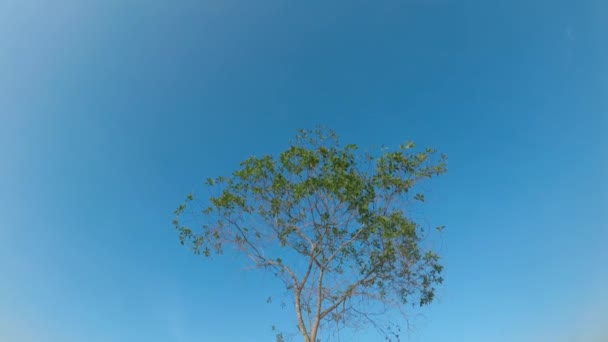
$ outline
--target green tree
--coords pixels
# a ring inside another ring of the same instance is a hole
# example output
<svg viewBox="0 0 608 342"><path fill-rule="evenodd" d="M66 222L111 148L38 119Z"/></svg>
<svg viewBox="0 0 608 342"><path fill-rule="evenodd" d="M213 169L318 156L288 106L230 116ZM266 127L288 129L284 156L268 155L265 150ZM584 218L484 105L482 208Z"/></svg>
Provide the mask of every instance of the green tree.
<svg viewBox="0 0 608 342"><path fill-rule="evenodd" d="M424 202L424 195L417 190L419 182L446 172L446 157L429 148L415 152L413 143L405 143L393 151L382 149L377 153L360 152L354 144L341 145L334 133L318 129L300 131L289 148L274 158L268 155L246 159L230 176L206 180L206 185L216 190L201 207L194 207L192 193L175 211L176 217L173 223L178 232L181 243L190 246L195 253L207 256L213 253L221 253L228 244L245 255L259 269L271 270L284 283L292 298L298 330L305 342L317 342L321 326L331 323L348 325L353 322L375 322L370 310L381 308L401 310L405 304L424 306L433 300L436 285L442 282L439 256L431 250L423 248L421 242L424 236L422 225L414 221L408 210L416 202ZM201 224L193 227L182 222L193 222L183 218L189 214L198 217Z"/></svg>

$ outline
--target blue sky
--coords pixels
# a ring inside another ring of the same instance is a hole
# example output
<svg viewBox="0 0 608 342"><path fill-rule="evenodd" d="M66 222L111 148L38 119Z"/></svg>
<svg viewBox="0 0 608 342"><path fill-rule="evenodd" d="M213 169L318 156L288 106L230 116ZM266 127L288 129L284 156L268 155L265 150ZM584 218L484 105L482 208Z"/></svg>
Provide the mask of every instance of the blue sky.
<svg viewBox="0 0 608 342"><path fill-rule="evenodd" d="M239 258L228 255L211 262L195 257L180 245L170 223L174 207L206 178L228 173L250 154L276 153L285 147L297 129L325 125L336 130L343 140L366 146L382 144L393 146L410 139L449 155L449 173L431 184L425 214L433 224L446 224L441 251L446 266L445 281L435 303L414 319L410 341L605 341L608 337L608 247L608 142L608 4L604 1L475 1L419 0L393 1L159 1L67 0L55 2L4 0L0 8L0 340L13 342L130 341L271 341L271 324L294 332L290 312L264 300L281 291L271 276L244 271ZM361 332L350 341L378 341Z"/></svg>

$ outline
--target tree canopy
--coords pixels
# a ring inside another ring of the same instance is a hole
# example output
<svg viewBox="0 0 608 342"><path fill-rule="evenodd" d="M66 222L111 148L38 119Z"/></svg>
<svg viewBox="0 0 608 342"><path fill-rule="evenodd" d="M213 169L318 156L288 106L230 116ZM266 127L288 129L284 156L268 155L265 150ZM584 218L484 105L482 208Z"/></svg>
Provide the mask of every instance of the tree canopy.
<svg viewBox="0 0 608 342"><path fill-rule="evenodd" d="M394 309L402 310L407 303L422 306L432 303L436 286L442 282L442 267L438 254L421 243L425 235L425 227L415 221L408 210L415 202L424 202L425 198L418 185L422 181L446 172L446 157L429 148L417 150L412 142L404 143L394 150L383 149L373 152L361 152L355 144L341 145L334 132L318 128L314 130L301 130L288 148L277 156L251 157L241 162L240 167L230 175L207 179L206 184L215 194L205 198L201 206L195 205L193 193L176 209L173 223L179 234L180 242L190 247L198 255L221 254L228 245L247 256L252 264L261 269L271 270L285 285L292 297L298 330L305 342L317 342L322 325L330 323L343 324L374 322L373 311ZM197 220L183 219L193 215Z"/></svg>

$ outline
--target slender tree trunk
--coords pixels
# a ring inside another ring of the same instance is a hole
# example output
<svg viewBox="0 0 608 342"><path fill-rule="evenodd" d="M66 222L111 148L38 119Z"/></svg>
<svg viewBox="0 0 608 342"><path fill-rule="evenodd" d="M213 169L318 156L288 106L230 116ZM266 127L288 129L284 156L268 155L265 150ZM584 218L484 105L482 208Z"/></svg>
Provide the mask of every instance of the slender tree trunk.
<svg viewBox="0 0 608 342"><path fill-rule="evenodd" d="M294 300L295 308L297 319L298 328L304 338L304 342L311 342L315 340L311 340L306 329L302 315L301 306L301 292L300 290L296 290L294 296Z"/></svg>
<svg viewBox="0 0 608 342"><path fill-rule="evenodd" d="M310 342L317 342L317 336L321 318L321 308L323 299L322 298L322 290L324 269L320 267L317 288L317 293L315 313L313 322L310 328Z"/></svg>
<svg viewBox="0 0 608 342"><path fill-rule="evenodd" d="M317 336L318 326L316 326L311 328L310 338L310 342L316 342L317 338Z"/></svg>

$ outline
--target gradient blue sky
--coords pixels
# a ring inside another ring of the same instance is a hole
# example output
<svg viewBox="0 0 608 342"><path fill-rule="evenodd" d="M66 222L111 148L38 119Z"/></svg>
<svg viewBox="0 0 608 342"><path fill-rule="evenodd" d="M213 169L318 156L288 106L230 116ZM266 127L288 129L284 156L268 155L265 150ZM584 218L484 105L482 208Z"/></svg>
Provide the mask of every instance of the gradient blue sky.
<svg viewBox="0 0 608 342"><path fill-rule="evenodd" d="M228 256L209 264L180 246L170 223L174 207L205 178L227 173L250 154L274 153L286 147L295 130L321 124L332 128L346 141L365 146L384 144L392 146L409 139L434 147L450 156L449 174L433 183L425 213L433 224L446 224L441 251L445 258L446 280L435 303L414 320L411 341L608 341L608 142L608 3L604 1L480 1L414 0L386 1L129 1L125 0L53 1L3 0L0 9L0 340L9 342L220 341L271 341L271 324L294 331L290 313L264 300L280 290L271 276L244 271L240 259ZM349 341L371 342L379 339L360 333Z"/></svg>

